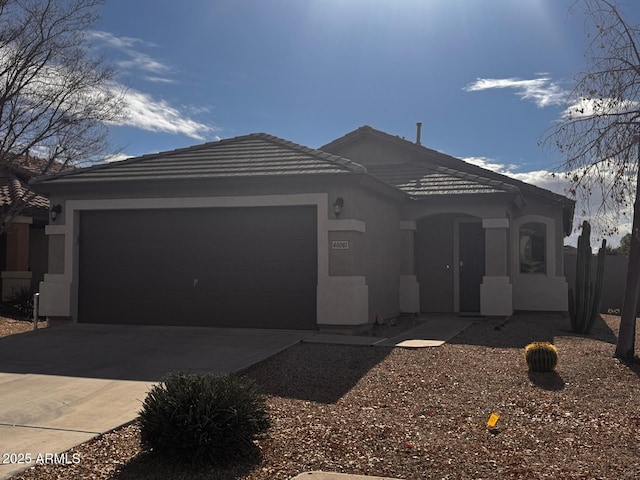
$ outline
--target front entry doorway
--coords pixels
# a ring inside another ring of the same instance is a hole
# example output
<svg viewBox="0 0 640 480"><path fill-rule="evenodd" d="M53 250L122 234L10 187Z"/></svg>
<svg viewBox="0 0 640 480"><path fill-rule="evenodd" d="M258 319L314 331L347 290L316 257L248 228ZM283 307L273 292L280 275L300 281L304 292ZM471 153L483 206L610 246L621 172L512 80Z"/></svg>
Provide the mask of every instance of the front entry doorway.
<svg viewBox="0 0 640 480"><path fill-rule="evenodd" d="M485 239L484 230L481 222L459 222L459 309L460 313L480 313L480 288L485 272Z"/></svg>

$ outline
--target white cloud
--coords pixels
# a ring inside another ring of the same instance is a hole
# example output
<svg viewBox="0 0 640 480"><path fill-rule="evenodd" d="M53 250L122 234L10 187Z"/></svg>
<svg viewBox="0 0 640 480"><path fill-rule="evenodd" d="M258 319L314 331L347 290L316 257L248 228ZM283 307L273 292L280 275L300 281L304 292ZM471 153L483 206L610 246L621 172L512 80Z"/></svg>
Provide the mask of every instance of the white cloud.
<svg viewBox="0 0 640 480"><path fill-rule="evenodd" d="M170 68L146 54L139 52L131 52L132 59L128 60L124 60L116 62L116 65L122 69L137 69L142 70L156 74L169 72ZM147 79L153 78L158 79L155 77L147 77Z"/></svg>
<svg viewBox="0 0 640 480"><path fill-rule="evenodd" d="M559 83L555 82L549 77L544 76L542 77L533 79L505 78L501 79L483 78L479 78L474 82L464 87L465 91L472 92L493 89L503 89L507 88L515 90L515 92L521 99L533 101L537 106L541 108L554 105L561 105L565 103L568 92L561 87Z"/></svg>
<svg viewBox="0 0 640 480"><path fill-rule="evenodd" d="M516 169L518 167L512 164L508 165L503 164L496 161L492 159L485 157L466 157L462 159L467 162L485 169L493 171L499 173L506 174Z"/></svg>
<svg viewBox="0 0 640 480"><path fill-rule="evenodd" d="M551 172L545 170L541 170L526 172L516 172L517 166L512 164L507 165L486 157L467 157L462 159L467 162L486 169L545 189L559 194L566 195L568 185L558 176L553 176Z"/></svg>
<svg viewBox="0 0 640 480"><path fill-rule="evenodd" d="M105 31L94 30L87 32L88 38L116 48L123 49L131 48L135 45L139 44L153 47L157 45L141 39L132 37L117 36Z"/></svg>
<svg viewBox="0 0 640 480"><path fill-rule="evenodd" d="M186 116L179 110L164 100L157 100L147 94L133 90L129 90L124 95L124 101L126 106L125 117L115 124L137 127L149 131L182 134L198 140L205 140L208 134L215 132L216 128L194 120Z"/></svg>
<svg viewBox="0 0 640 480"><path fill-rule="evenodd" d="M88 88L74 92L75 96L71 97L68 107L71 113L75 108L82 109L90 99L98 99L95 105L101 106L107 103L110 96L117 97L123 96L124 110L116 119L107 122L115 125L136 127L149 131L183 134L198 140L205 140L208 134L217 130L213 127L194 120L190 117L190 112L194 115L201 114L207 110L199 106L193 108L186 106L179 108L172 106L165 100L153 98L151 95L127 88L117 82L113 82L103 90ZM34 82L33 91L25 89L24 96L37 98L43 91L42 85L46 85L54 95L58 89L64 88L65 78L58 69L44 69L39 73L44 81Z"/></svg>
<svg viewBox="0 0 640 480"><path fill-rule="evenodd" d="M147 76L146 79L147 80L151 82L157 83L174 84L178 82L175 80L170 79L161 77L153 76Z"/></svg>
<svg viewBox="0 0 640 480"><path fill-rule="evenodd" d="M138 38L116 36L108 32L102 31L91 31L88 36L95 42L110 47L119 51L126 58L114 61L115 65L124 70L134 70L148 72L155 75L146 79L156 81L165 80L157 75L164 73L170 73L172 69L167 65L155 59L149 55L137 49L138 46L149 47L155 47L155 45ZM166 82L172 82L167 79Z"/></svg>
<svg viewBox="0 0 640 480"><path fill-rule="evenodd" d="M131 157L133 156L122 153L118 153L110 155L102 160L106 163L109 163L116 162L128 159L129 158L133 158Z"/></svg>
<svg viewBox="0 0 640 480"><path fill-rule="evenodd" d="M173 106L165 100L155 98L151 95L134 89L125 89L120 83L114 83L111 87L114 92L124 92L123 97L125 108L124 117L112 123L116 125L136 127L147 131L162 132L186 135L197 140L204 140L209 138L216 128L193 119L194 116L206 113L206 107ZM154 83L178 83L167 75L172 72L172 68L139 49L146 48L153 48L157 45L141 39L132 37L117 36L109 32L101 31L91 31L89 36L96 44L114 49L110 56L120 58L113 61L120 69L148 73L143 78Z"/></svg>

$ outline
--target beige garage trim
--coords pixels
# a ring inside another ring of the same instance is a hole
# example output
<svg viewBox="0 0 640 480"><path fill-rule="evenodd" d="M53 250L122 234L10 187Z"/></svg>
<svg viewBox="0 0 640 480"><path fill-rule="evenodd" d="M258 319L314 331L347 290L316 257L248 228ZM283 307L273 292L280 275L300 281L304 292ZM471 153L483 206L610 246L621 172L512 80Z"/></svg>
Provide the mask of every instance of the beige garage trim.
<svg viewBox="0 0 640 480"><path fill-rule="evenodd" d="M75 320L78 316L78 248L76 241L79 230L79 212L87 210L151 209L207 208L220 207L256 207L314 205L317 209L317 264L318 286L317 318L318 324L334 324L336 319L356 325L367 321L368 312L366 308L368 295L366 285L362 285L361 280L351 281L345 278L340 281L342 294L348 294L347 290L352 290L357 299L358 308L352 317L346 319L338 304L334 302L320 302L321 298L328 298L336 289L335 277L329 277L328 258L328 230L352 230L364 231L365 227L364 222L352 219L329 219L329 202L327 193L312 193L308 194L208 197L140 198L67 200L63 206L66 225L50 225L45 232L49 235L64 235L64 272L60 274L47 274L40 286L42 311L42 315L56 317L71 317Z"/></svg>

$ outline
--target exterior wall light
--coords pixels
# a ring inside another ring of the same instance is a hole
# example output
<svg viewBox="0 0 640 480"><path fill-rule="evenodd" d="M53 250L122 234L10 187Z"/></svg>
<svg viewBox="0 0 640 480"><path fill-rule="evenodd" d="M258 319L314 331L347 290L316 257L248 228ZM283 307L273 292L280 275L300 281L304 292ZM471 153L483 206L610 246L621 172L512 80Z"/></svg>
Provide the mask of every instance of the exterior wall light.
<svg viewBox="0 0 640 480"><path fill-rule="evenodd" d="M57 205L53 205L50 212L51 219L54 223L56 221L58 214L60 214L62 211L62 206L59 204L55 204Z"/></svg>
<svg viewBox="0 0 640 480"><path fill-rule="evenodd" d="M344 200L342 197L338 197L334 203L333 206L333 210L336 217L337 218L338 218L342 211L344 204Z"/></svg>

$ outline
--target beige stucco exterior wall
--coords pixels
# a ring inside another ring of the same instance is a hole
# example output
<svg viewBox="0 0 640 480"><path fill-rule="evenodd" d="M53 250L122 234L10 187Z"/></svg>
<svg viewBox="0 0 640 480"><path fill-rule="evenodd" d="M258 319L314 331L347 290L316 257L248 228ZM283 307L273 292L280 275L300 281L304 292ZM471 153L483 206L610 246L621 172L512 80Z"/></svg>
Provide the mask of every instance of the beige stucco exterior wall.
<svg viewBox="0 0 640 480"><path fill-rule="evenodd" d="M400 163L404 162L415 161L415 153L408 152L381 139L370 137L366 141L351 143L332 150L332 152L346 158L351 159L366 166L383 165L387 165L391 163Z"/></svg>
<svg viewBox="0 0 640 480"><path fill-rule="evenodd" d="M377 314L385 318L396 317L399 311L399 287L401 255L400 217L397 204L390 199L369 190L359 189L358 194L356 216L364 220L367 226L367 231L362 243L362 248L352 252L357 264L362 265L363 270L369 290L369 322L373 322Z"/></svg>
<svg viewBox="0 0 640 480"><path fill-rule="evenodd" d="M513 248L510 242L509 234L512 223L511 216L507 214L505 218L486 218L482 220L482 225L485 232L485 274L480 288L481 314L492 316L507 316L513 314L513 282L509 275L510 253Z"/></svg>
<svg viewBox="0 0 640 480"><path fill-rule="evenodd" d="M568 287L564 272L563 241L564 237L563 230L562 212L557 206L551 205L535 198L528 198L527 203L518 217L514 219L514 228L512 232L512 241L516 243L519 233L519 227L530 221L543 223L546 227L547 251L547 272L543 274L524 274L519 272L519 260L515 251L513 252L511 270L514 283L514 308L522 310L566 311L568 307Z"/></svg>
<svg viewBox="0 0 640 480"><path fill-rule="evenodd" d="M562 220L561 211L544 205L538 205L533 200L522 213L514 219L511 231L511 242L513 246L511 257L511 276L514 287L514 309L519 310L548 311L568 311L568 286L564 273ZM545 225L546 233L546 273L520 273L519 250L519 234L521 226L531 222L537 222Z"/></svg>
<svg viewBox="0 0 640 480"><path fill-rule="evenodd" d="M400 238L398 232L399 217L393 200L359 185L356 177L332 178L330 182L309 182L304 179L281 180L275 179L271 182L247 180L241 184L213 182L209 184L198 183L170 189L157 185L153 189L148 185L132 186L125 189L113 188L69 189L67 196L52 194L52 204L62 204L62 211L55 224L47 227L51 252L49 270L41 286L43 316L76 318L78 283L78 249L73 240L79 231L79 211L96 209L167 208L188 208L226 206L267 206L309 204L316 205L318 217L318 266L317 321L320 326L356 326L371 323L377 314L392 316L398 313L398 287ZM344 199L343 211L337 219L333 212L333 204L338 196ZM334 240L349 242L349 250L338 250L331 248Z"/></svg>

